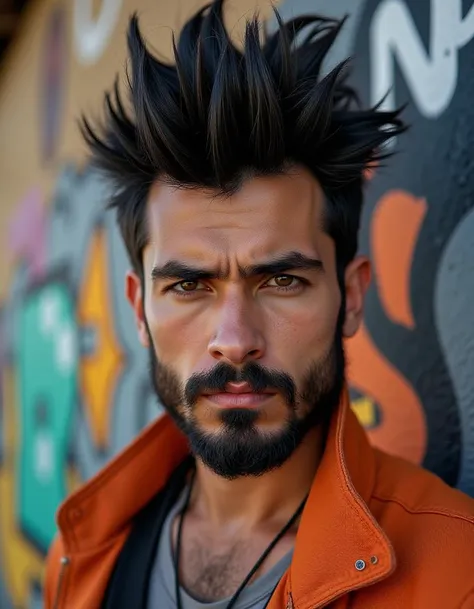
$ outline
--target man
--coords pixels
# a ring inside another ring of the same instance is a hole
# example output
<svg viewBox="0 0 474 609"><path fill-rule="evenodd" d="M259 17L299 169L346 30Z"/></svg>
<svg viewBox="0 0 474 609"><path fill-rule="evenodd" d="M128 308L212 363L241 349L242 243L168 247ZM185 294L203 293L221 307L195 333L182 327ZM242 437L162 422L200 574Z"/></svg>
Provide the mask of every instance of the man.
<svg viewBox="0 0 474 609"><path fill-rule="evenodd" d="M58 609L225 609L313 609L321 607L364 609L474 609L474 504L467 496L449 488L430 473L371 448L349 405L344 375L343 341L357 332L370 275L369 260L356 254L364 172L386 155L385 141L405 130L398 113L357 108L355 92L347 85L345 62L323 76L321 66L343 23L316 17L300 17L260 42L258 21L247 23L243 52L234 48L222 23L222 0L196 14L185 26L174 49L175 65L166 65L148 53L134 17L129 30L131 113L124 108L118 91L106 97L107 119L102 129L82 124L94 161L114 186L112 203L133 266L126 279L126 295L133 308L140 341L149 351L152 384L167 412L96 477L65 502L58 512L59 535L50 552L46 577L46 607Z"/></svg>

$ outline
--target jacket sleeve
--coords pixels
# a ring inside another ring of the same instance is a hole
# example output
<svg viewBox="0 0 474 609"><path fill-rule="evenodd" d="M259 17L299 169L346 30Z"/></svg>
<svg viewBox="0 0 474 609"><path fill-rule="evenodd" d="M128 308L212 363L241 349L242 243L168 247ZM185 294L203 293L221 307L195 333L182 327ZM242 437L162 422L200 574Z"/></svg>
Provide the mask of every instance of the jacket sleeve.
<svg viewBox="0 0 474 609"><path fill-rule="evenodd" d="M44 599L44 609L54 609L54 601L57 588L61 557L63 553L63 546L61 538L58 535L53 541L49 549L46 561L43 595Z"/></svg>
<svg viewBox="0 0 474 609"><path fill-rule="evenodd" d="M472 589L465 598L460 606L460 609L474 609L474 589Z"/></svg>

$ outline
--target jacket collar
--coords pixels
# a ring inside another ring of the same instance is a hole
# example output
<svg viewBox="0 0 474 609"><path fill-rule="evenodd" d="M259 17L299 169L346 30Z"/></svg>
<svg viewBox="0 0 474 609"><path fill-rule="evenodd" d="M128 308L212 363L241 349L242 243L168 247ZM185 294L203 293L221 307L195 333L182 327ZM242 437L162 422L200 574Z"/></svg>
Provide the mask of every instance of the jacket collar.
<svg viewBox="0 0 474 609"><path fill-rule="evenodd" d="M290 570L289 587L295 603L301 609L316 609L348 591L371 584L388 576L395 569L395 558L391 544L367 507L375 484L375 461L374 452L350 407L348 394L345 390L340 404L331 421L324 454L313 483L301 520ZM187 441L168 416L163 416L140 434L134 442L117 456L110 464L65 501L58 511L58 523L67 553L87 552L121 535L129 527L133 516L153 498L165 485L171 474L188 453Z"/></svg>
<svg viewBox="0 0 474 609"><path fill-rule="evenodd" d="M290 573L291 579L290 587L296 606L300 609L315 609L328 603L347 592L372 584L389 576L395 570L395 557L392 545L370 511L368 506L375 484L376 467L374 451L350 406L348 393L346 388L340 405L331 422L324 454L313 483L299 527Z"/></svg>

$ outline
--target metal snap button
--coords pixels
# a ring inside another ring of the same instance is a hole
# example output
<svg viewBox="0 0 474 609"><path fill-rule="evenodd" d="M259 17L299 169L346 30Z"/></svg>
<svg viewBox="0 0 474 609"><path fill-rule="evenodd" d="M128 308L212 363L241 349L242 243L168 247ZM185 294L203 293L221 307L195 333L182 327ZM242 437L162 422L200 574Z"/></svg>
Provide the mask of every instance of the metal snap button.
<svg viewBox="0 0 474 609"><path fill-rule="evenodd" d="M365 569L366 565L365 561L361 559L360 559L355 562L355 568L359 571L361 571Z"/></svg>
<svg viewBox="0 0 474 609"><path fill-rule="evenodd" d="M371 564L376 565L378 562L378 557L374 555L375 556L372 556L370 560L371 562Z"/></svg>

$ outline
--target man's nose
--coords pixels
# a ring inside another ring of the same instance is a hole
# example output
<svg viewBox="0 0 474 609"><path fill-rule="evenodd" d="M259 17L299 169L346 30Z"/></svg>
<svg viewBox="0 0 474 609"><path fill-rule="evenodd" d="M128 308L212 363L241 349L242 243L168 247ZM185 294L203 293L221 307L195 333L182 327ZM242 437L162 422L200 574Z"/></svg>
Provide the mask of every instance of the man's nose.
<svg viewBox="0 0 474 609"><path fill-rule="evenodd" d="M213 337L208 344L208 351L213 358L235 365L239 365L254 360L262 358L265 351L265 343L261 323L259 328L258 317L249 304L241 297L234 297L225 303L216 317Z"/></svg>

